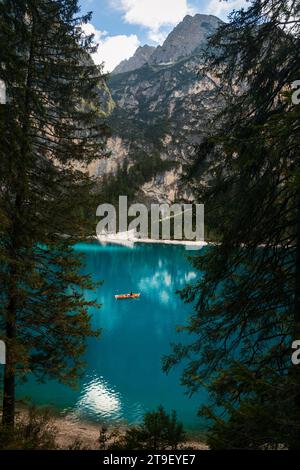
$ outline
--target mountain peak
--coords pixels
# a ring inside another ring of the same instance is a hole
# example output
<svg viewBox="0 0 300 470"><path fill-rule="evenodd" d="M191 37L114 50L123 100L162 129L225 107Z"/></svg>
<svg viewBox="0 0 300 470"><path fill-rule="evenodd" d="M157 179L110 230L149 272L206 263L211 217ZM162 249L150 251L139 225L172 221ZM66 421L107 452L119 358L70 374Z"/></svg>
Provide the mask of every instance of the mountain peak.
<svg viewBox="0 0 300 470"><path fill-rule="evenodd" d="M134 55L129 59L123 61L113 70L113 74L123 73L133 71L140 68L147 63L152 55L156 48L148 45L139 46Z"/></svg>
<svg viewBox="0 0 300 470"><path fill-rule="evenodd" d="M178 24L168 36L162 46L158 46L156 50L151 57L151 63L157 64L162 63L176 62L177 60L190 55L198 48L205 45L209 36L213 34L222 22L220 19L212 15L197 14L193 16L187 14L182 21Z"/></svg>
<svg viewBox="0 0 300 470"><path fill-rule="evenodd" d="M173 29L164 42L162 46L154 47L146 45L138 48L132 58L123 61L114 69L113 74L123 73L133 71L140 68L146 64L165 64L174 63L183 58L191 55L195 50L204 46L207 42L207 38L215 32L222 22L220 19L213 15L197 14L193 16L187 14L180 23Z"/></svg>
<svg viewBox="0 0 300 470"><path fill-rule="evenodd" d="M189 14L188 14L183 18L182 22L188 21L193 18L193 16Z"/></svg>

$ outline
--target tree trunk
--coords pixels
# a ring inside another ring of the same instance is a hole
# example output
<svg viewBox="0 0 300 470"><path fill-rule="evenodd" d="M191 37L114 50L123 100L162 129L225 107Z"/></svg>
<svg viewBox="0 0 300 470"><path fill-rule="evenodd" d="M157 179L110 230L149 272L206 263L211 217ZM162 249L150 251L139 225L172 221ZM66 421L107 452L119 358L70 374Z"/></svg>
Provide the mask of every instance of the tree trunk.
<svg viewBox="0 0 300 470"><path fill-rule="evenodd" d="M30 126L30 92L32 85L32 72L34 53L35 20L32 16L32 24L31 37L28 61L26 82L25 84L24 115L22 129L24 140L20 153L19 172L17 183L18 188L16 192L15 207L13 226L11 237L10 259L12 263L10 275L10 285L8 291L8 300L6 324L6 362L4 376L3 411L2 418L2 424L13 429L15 422L15 392L16 370L17 363L16 356L17 330L17 292L19 280L17 264L20 260L18 259L19 251L22 246L22 226L24 218L23 213L23 207L26 191L24 179L26 174L26 164L27 156L29 152L27 139Z"/></svg>
<svg viewBox="0 0 300 470"><path fill-rule="evenodd" d="M17 299L18 277L18 273L16 265L16 258L18 251L18 240L17 223L14 224L14 229L11 235L10 261L12 264L10 271L10 278L8 292L8 300L6 312L6 361L4 373L3 407L2 420L2 424L7 427L13 428L15 423L15 385L16 363L17 323ZM18 213L18 206L20 202L19 197L16 200L16 216Z"/></svg>
<svg viewBox="0 0 300 470"><path fill-rule="evenodd" d="M6 336L7 340L6 349L6 362L4 376L4 389L3 404L2 425L9 427L14 427L15 414L15 366L16 368L15 359L15 354L14 347L16 339L16 312L15 305L13 299L9 303L7 315L8 314L6 329Z"/></svg>

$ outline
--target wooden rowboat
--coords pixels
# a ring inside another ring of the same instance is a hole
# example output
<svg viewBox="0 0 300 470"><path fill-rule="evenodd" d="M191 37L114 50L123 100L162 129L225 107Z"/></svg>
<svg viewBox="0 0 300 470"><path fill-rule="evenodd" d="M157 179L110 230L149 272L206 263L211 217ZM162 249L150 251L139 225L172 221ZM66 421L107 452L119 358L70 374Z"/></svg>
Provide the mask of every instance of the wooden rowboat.
<svg viewBox="0 0 300 470"><path fill-rule="evenodd" d="M117 300L121 300L136 299L140 298L141 294L125 294L121 295L115 295L115 299Z"/></svg>

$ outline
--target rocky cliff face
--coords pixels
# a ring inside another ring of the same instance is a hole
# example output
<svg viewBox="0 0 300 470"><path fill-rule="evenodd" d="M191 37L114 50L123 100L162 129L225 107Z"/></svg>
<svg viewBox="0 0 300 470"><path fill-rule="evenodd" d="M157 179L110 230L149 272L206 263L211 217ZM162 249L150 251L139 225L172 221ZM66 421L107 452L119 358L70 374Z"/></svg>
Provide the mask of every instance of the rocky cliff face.
<svg viewBox="0 0 300 470"><path fill-rule="evenodd" d="M213 81L209 78L204 78L199 75L199 66L201 62L201 49L205 46L207 39L217 28L221 21L213 16L197 15L193 17L188 16L171 32L164 44L153 51L146 49L146 54L138 50L133 58L119 66L111 78L110 87L115 107L110 119L113 135L109 143L111 157L106 161L101 163L93 170L99 175L116 172L122 162L132 166L139 164L140 159L150 159L159 156L162 162L171 161L172 167L149 176L140 189L138 197L139 201L152 202L172 202L181 197L189 197L189 190L180 186L180 175L182 171L182 165L188 161L194 150L194 145L200 142L204 131L209 124L213 111L217 107L212 95ZM119 69L123 73L116 73Z"/></svg>
<svg viewBox="0 0 300 470"><path fill-rule="evenodd" d="M118 66L114 69L113 74L116 74L129 72L138 69L144 65L148 63L153 53L156 49L155 47L151 47L151 46L146 45L138 48L135 53L133 57L127 60L122 61Z"/></svg>
<svg viewBox="0 0 300 470"><path fill-rule="evenodd" d="M206 45L207 38L215 32L221 22L217 17L210 15L204 15L198 14L193 17L189 15L185 17L183 21L177 25L173 31L169 35L162 46L158 46L151 56L149 63L154 64L173 63L192 54L193 52L200 51L202 47Z"/></svg>

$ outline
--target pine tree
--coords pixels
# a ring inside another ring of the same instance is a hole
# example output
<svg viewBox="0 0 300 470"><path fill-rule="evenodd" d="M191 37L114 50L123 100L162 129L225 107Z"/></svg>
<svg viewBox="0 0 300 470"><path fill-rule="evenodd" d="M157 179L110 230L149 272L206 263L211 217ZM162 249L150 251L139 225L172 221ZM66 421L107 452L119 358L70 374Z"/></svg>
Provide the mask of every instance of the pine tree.
<svg viewBox="0 0 300 470"><path fill-rule="evenodd" d="M207 407L201 412L213 419L212 439L218 437L218 448L223 441L224 447L258 448L285 445L291 448L300 446L299 370L291 365L291 347L293 340L300 338L300 219L299 200L300 190L299 139L300 109L291 103L291 84L299 78L300 2L253 0L248 9L235 12L231 15L230 24L224 24L211 39L206 54L202 73L209 73L225 107L211 124L211 131L198 150L196 159L186 175L193 180L196 197L206 204L207 223L217 235L219 243L210 247L193 260L194 266L204 274L195 284L188 286L181 294L185 301L194 303L195 311L185 329L197 337L190 345L177 345L172 355L164 361L166 370L184 358L191 359L183 377L184 383L194 392L205 383L210 390L213 404L227 410L229 421L220 418L214 407ZM264 410L274 426L254 428L249 425L256 417L258 424ZM234 424L235 434L228 433Z"/></svg>
<svg viewBox="0 0 300 470"><path fill-rule="evenodd" d="M84 290L94 287L89 277L80 273L83 260L73 249L73 244L87 233L87 224L81 207L89 203L93 184L88 175L87 166L93 159L102 157L104 151L105 83L101 68L94 65L88 54L94 51L93 37L84 35L81 25L90 20L90 15L80 16L77 0L4 0L0 5L0 79L4 80L7 90L7 104L0 109L0 277L1 281L0 330L1 338L6 341L7 354L4 378L3 425L14 426L15 408L16 380L24 378L29 372L42 381L52 377L72 386L83 367L81 356L84 351L86 337L99 334L91 329L89 309L97 303L85 301Z"/></svg>
<svg viewBox="0 0 300 470"><path fill-rule="evenodd" d="M117 438L108 448L110 450L164 450L168 449L175 450L186 441L186 435L182 423L178 421L176 412L174 411L170 414L166 413L163 407L159 406L157 410L151 412L147 412L143 417L143 421L140 426L128 429L124 435Z"/></svg>

